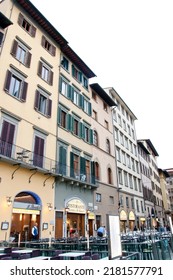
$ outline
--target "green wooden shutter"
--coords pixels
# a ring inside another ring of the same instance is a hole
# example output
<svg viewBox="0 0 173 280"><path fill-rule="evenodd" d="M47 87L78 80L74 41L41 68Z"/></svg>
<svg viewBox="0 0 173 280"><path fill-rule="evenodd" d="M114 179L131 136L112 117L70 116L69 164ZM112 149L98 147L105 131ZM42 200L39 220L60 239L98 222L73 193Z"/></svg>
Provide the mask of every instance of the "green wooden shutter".
<svg viewBox="0 0 173 280"><path fill-rule="evenodd" d="M71 114L67 114L67 129L70 131L72 131L72 118Z"/></svg>
<svg viewBox="0 0 173 280"><path fill-rule="evenodd" d="M73 177L74 179L74 155L71 151L70 153L70 177Z"/></svg>
<svg viewBox="0 0 173 280"><path fill-rule="evenodd" d="M80 138L84 139L84 126L82 122L80 122L80 133L79 131Z"/></svg>
<svg viewBox="0 0 173 280"><path fill-rule="evenodd" d="M91 164L91 183L94 184L95 184L95 162L92 161Z"/></svg>
<svg viewBox="0 0 173 280"><path fill-rule="evenodd" d="M93 144L93 130L91 129L89 129L89 143L92 144Z"/></svg>
<svg viewBox="0 0 173 280"><path fill-rule="evenodd" d="M66 155L67 153L65 148L64 147L60 146L59 151L59 174L67 175L66 174Z"/></svg>
<svg viewBox="0 0 173 280"><path fill-rule="evenodd" d="M73 64L72 67L72 75L74 78L74 69L75 69Z"/></svg>
<svg viewBox="0 0 173 280"><path fill-rule="evenodd" d="M79 97L79 107L82 109L84 109L84 99L83 95L80 94Z"/></svg>
<svg viewBox="0 0 173 280"><path fill-rule="evenodd" d="M89 109L88 113L91 117L92 113L92 105L89 101L88 105L88 109Z"/></svg>
<svg viewBox="0 0 173 280"><path fill-rule="evenodd" d="M60 77L59 82L59 91L61 94L62 90L62 77Z"/></svg>
<svg viewBox="0 0 173 280"><path fill-rule="evenodd" d="M80 157L80 174L82 175L86 175L86 159L82 157Z"/></svg>
<svg viewBox="0 0 173 280"><path fill-rule="evenodd" d="M72 86L68 84L68 89L67 96L70 100L71 99L72 91Z"/></svg>
<svg viewBox="0 0 173 280"><path fill-rule="evenodd" d="M82 72L78 72L78 79L82 84L82 76L83 78Z"/></svg>
<svg viewBox="0 0 173 280"><path fill-rule="evenodd" d="M74 89L71 85L71 99L74 103Z"/></svg>
<svg viewBox="0 0 173 280"><path fill-rule="evenodd" d="M58 107L57 121L60 126L61 123L61 108Z"/></svg>

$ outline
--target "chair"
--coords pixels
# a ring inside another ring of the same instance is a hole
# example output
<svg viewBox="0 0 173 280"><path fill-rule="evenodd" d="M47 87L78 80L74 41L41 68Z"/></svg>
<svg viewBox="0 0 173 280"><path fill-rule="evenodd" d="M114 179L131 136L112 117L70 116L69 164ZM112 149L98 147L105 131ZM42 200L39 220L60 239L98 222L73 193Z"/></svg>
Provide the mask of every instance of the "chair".
<svg viewBox="0 0 173 280"><path fill-rule="evenodd" d="M21 254L13 252L11 254L12 259L20 260L21 258Z"/></svg>
<svg viewBox="0 0 173 280"><path fill-rule="evenodd" d="M1 258L1 260L12 260L12 257L10 256L6 257Z"/></svg>
<svg viewBox="0 0 173 280"><path fill-rule="evenodd" d="M12 247L6 247L8 248L4 248L4 253L11 253L12 251Z"/></svg>
<svg viewBox="0 0 173 280"><path fill-rule="evenodd" d="M31 254L31 257L36 257L41 255L41 251L39 250L33 250Z"/></svg>
<svg viewBox="0 0 173 280"><path fill-rule="evenodd" d="M92 260L96 260L100 259L100 255L97 253L95 253L91 255Z"/></svg>
<svg viewBox="0 0 173 280"><path fill-rule="evenodd" d="M83 255L85 256L82 256L81 260L92 260L92 257L88 255Z"/></svg>

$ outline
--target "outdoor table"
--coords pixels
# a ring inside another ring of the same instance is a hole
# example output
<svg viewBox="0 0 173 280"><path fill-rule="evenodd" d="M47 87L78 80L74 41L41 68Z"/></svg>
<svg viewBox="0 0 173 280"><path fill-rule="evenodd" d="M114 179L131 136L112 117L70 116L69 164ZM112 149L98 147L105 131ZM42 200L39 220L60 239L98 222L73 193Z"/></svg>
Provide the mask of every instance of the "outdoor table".
<svg viewBox="0 0 173 280"><path fill-rule="evenodd" d="M26 259L23 260L50 260L50 257L46 256L48 257L44 256L39 256L35 257L33 257Z"/></svg>
<svg viewBox="0 0 173 280"><path fill-rule="evenodd" d="M85 255L85 252L65 252L67 253L62 253L58 255L66 258L70 258L71 260L75 260L74 259Z"/></svg>

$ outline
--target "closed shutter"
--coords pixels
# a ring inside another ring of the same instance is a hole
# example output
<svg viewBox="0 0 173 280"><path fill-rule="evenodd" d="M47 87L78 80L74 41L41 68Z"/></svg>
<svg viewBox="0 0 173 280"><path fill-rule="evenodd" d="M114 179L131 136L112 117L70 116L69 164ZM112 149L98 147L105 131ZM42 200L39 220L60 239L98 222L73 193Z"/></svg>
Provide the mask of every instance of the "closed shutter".
<svg viewBox="0 0 173 280"><path fill-rule="evenodd" d="M59 173L65 175L66 175L66 155L67 153L65 148L61 146L60 145L59 152Z"/></svg>
<svg viewBox="0 0 173 280"><path fill-rule="evenodd" d="M46 39L43 35L42 37L41 44L45 49L45 45Z"/></svg>
<svg viewBox="0 0 173 280"><path fill-rule="evenodd" d="M70 85L68 85L68 90L67 97L70 99L72 99L72 86Z"/></svg>
<svg viewBox="0 0 173 280"><path fill-rule="evenodd" d="M56 54L56 47L52 45L51 48L51 52L52 56L55 56Z"/></svg>
<svg viewBox="0 0 173 280"><path fill-rule="evenodd" d="M38 110L39 102L40 93L37 89L36 91L35 98L35 102L34 107L37 111Z"/></svg>
<svg viewBox="0 0 173 280"><path fill-rule="evenodd" d="M89 143L92 144L93 144L93 130L91 129L89 129Z"/></svg>
<svg viewBox="0 0 173 280"><path fill-rule="evenodd" d="M35 136L34 152L34 155L33 162L35 166L43 167L43 161L44 145L44 139L41 138L37 136Z"/></svg>
<svg viewBox="0 0 173 280"><path fill-rule="evenodd" d="M88 113L90 117L92 114L92 105L89 101L88 106L89 106L88 109Z"/></svg>
<svg viewBox="0 0 173 280"><path fill-rule="evenodd" d="M2 154L8 157L11 157L12 150L13 144L14 135L15 129L15 125L12 124L6 121L3 121L0 142L0 148L1 154Z"/></svg>
<svg viewBox="0 0 173 280"><path fill-rule="evenodd" d="M60 77L59 82L59 91L61 94L62 90L62 77Z"/></svg>
<svg viewBox="0 0 173 280"><path fill-rule="evenodd" d="M40 60L39 62L38 70L38 74L41 78L42 70L42 66L43 64Z"/></svg>
<svg viewBox="0 0 173 280"><path fill-rule="evenodd" d="M69 114L67 114L67 128L71 133L72 129L72 116Z"/></svg>
<svg viewBox="0 0 173 280"><path fill-rule="evenodd" d="M92 161L91 164L91 183L94 184L95 184L95 162Z"/></svg>
<svg viewBox="0 0 173 280"><path fill-rule="evenodd" d="M79 107L82 109L84 109L84 99L83 95L80 94L79 97Z"/></svg>
<svg viewBox="0 0 173 280"><path fill-rule="evenodd" d="M21 27L23 22L24 17L20 12L18 19L18 23Z"/></svg>
<svg viewBox="0 0 173 280"><path fill-rule="evenodd" d="M49 79L48 83L51 85L53 85L53 72L51 71L49 71Z"/></svg>
<svg viewBox="0 0 173 280"><path fill-rule="evenodd" d="M81 176L84 175L86 175L86 159L82 157L80 157L80 172Z"/></svg>
<svg viewBox="0 0 173 280"><path fill-rule="evenodd" d="M31 29L30 35L33 37L35 37L36 33L36 30L35 25L34 27L32 24Z"/></svg>

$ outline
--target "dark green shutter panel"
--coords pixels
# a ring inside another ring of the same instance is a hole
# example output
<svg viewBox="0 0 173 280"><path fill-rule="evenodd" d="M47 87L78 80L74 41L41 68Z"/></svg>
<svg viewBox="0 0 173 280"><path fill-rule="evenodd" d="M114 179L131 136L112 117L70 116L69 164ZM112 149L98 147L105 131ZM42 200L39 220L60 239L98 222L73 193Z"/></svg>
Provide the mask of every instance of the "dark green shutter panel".
<svg viewBox="0 0 173 280"><path fill-rule="evenodd" d="M58 107L58 110L57 119L59 126L61 123L61 108Z"/></svg>
<svg viewBox="0 0 173 280"><path fill-rule="evenodd" d="M80 94L79 97L79 105L81 109L84 109L84 99L83 95Z"/></svg>
<svg viewBox="0 0 173 280"><path fill-rule="evenodd" d="M70 154L70 177L74 177L74 155L71 151Z"/></svg>
<svg viewBox="0 0 173 280"><path fill-rule="evenodd" d="M92 161L91 164L91 183L94 184L95 184L95 162Z"/></svg>
<svg viewBox="0 0 173 280"><path fill-rule="evenodd" d="M68 91L67 96L70 100L71 99L72 91L72 86L70 85L68 85Z"/></svg>
<svg viewBox="0 0 173 280"><path fill-rule="evenodd" d="M59 82L59 92L62 92L62 77L60 77Z"/></svg>
<svg viewBox="0 0 173 280"><path fill-rule="evenodd" d="M74 118L75 117L71 116L71 132L75 131L74 130Z"/></svg>
<svg viewBox="0 0 173 280"><path fill-rule="evenodd" d="M67 129L70 131L72 131L72 116L69 114L67 114Z"/></svg>
<svg viewBox="0 0 173 280"><path fill-rule="evenodd" d="M86 175L86 159L82 157L80 157L80 174L82 175Z"/></svg>
<svg viewBox="0 0 173 280"><path fill-rule="evenodd" d="M84 139L84 128L83 123L80 122L80 133L79 131L80 138Z"/></svg>
<svg viewBox="0 0 173 280"><path fill-rule="evenodd" d="M74 103L74 89L75 88L71 87L71 99Z"/></svg>
<svg viewBox="0 0 173 280"><path fill-rule="evenodd" d="M78 79L81 83L82 81L82 72L78 72Z"/></svg>
<svg viewBox="0 0 173 280"><path fill-rule="evenodd" d="M92 113L92 104L90 102L88 103L89 107L88 110L89 108L89 112L88 112L91 117Z"/></svg>
<svg viewBox="0 0 173 280"><path fill-rule="evenodd" d="M93 130L91 128L89 131L89 140L90 144L93 144Z"/></svg>
<svg viewBox="0 0 173 280"><path fill-rule="evenodd" d="M72 75L74 78L74 65L72 65Z"/></svg>
<svg viewBox="0 0 173 280"><path fill-rule="evenodd" d="M59 174L67 175L66 174L66 153L67 155L66 150L64 147L60 146L59 151Z"/></svg>

